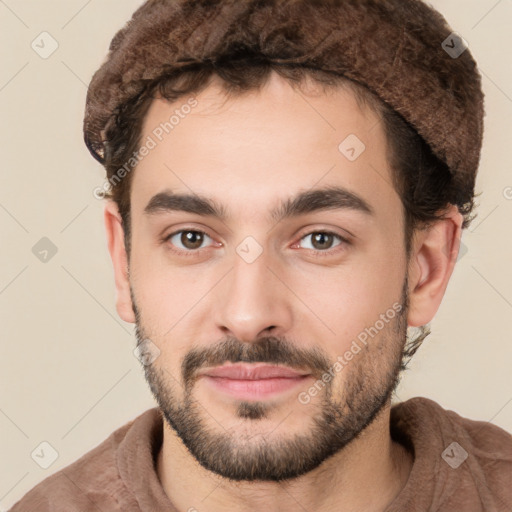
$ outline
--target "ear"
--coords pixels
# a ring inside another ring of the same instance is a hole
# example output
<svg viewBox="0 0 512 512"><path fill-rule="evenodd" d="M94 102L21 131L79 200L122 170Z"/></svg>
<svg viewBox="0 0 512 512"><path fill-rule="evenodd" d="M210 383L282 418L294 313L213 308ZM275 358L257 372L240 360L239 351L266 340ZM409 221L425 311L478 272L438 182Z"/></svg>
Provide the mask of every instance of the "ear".
<svg viewBox="0 0 512 512"><path fill-rule="evenodd" d="M124 242L124 230L121 216L119 212L117 204L111 200L107 200L104 212L104 219L107 238L108 248L112 261L114 269L115 283L117 293L116 302L116 308L119 315L125 322L134 323L136 321L132 305L128 275L128 260Z"/></svg>
<svg viewBox="0 0 512 512"><path fill-rule="evenodd" d="M461 229L463 218L455 205L451 205L443 219L435 222L430 228L416 232L413 241L409 266L409 300L408 325L415 327L423 326L432 320L439 307L455 265L460 247Z"/></svg>

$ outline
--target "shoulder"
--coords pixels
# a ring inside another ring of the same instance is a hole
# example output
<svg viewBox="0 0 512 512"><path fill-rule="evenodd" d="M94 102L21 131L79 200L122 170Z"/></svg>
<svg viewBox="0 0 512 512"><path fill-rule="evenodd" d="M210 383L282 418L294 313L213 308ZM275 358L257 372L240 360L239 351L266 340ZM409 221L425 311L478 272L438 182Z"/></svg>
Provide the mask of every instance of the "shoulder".
<svg viewBox="0 0 512 512"><path fill-rule="evenodd" d="M475 454L478 458L484 459L492 453L492 458L500 460L507 464L512 463L512 434L490 422L470 419L462 416L452 410L445 409L441 405L430 399L422 397L417 397L395 405L392 410L392 418L397 423L407 426L407 430L429 437L445 440L456 436L465 441L468 446L476 449Z"/></svg>
<svg viewBox="0 0 512 512"><path fill-rule="evenodd" d="M120 477L116 462L116 454L119 446L123 441L133 424L141 417L154 414L154 409L150 409L117 429L107 438L94 448L72 463L49 476L34 487L9 509L9 512L85 512L103 510L116 511L121 510L116 496L127 492Z"/></svg>
<svg viewBox="0 0 512 512"><path fill-rule="evenodd" d="M418 397L396 405L392 408L391 419L391 428L397 440L409 446L415 455L421 475L423 480L428 473L434 477L431 492L434 502L455 503L477 500L485 505L484 510L512 510L512 488L509 484L512 480L512 435L503 429L489 422L469 419L443 407L430 399Z"/></svg>

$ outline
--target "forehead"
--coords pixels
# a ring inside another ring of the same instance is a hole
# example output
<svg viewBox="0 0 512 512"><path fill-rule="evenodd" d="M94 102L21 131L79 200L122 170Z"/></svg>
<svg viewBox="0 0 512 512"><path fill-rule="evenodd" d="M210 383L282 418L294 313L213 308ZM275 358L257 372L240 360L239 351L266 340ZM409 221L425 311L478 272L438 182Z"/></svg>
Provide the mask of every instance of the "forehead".
<svg viewBox="0 0 512 512"><path fill-rule="evenodd" d="M141 137L142 144L150 142L151 149L139 162L134 172L131 194L132 209L135 215L142 213L152 197L164 190L210 197L235 217L246 213L254 220L268 216L268 212L275 209L277 203L299 192L317 187L340 186L364 199L377 212L399 213L399 199L393 188L388 162L385 135L377 114L360 104L351 90L347 87L325 90L311 82L306 89L296 90L283 78L274 73L263 88L228 98L217 80L199 94L183 97L172 103L164 99L154 99L144 121Z"/></svg>

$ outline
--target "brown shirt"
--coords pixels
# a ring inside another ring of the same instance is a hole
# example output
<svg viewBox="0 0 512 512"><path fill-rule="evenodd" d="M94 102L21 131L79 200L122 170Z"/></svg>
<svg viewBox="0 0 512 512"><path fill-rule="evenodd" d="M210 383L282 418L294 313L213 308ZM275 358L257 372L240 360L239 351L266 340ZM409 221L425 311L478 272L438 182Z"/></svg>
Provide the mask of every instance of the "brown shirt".
<svg viewBox="0 0 512 512"><path fill-rule="evenodd" d="M386 512L432 511L439 512L512 512L512 436L498 427L488 423L466 419L428 399L415 398L392 407L391 430L393 437L408 447L414 454L414 462L407 484ZM47 478L36 486L11 508L10 512L114 512L177 512L160 484L154 465L162 442L162 416L157 408L152 408L113 432L107 439L76 461Z"/></svg>

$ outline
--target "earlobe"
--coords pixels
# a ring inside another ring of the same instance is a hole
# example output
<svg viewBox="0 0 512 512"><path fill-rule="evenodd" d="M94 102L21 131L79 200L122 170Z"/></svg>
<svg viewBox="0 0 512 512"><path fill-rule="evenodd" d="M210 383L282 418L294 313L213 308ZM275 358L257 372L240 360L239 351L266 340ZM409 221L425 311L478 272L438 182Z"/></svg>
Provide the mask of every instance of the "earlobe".
<svg viewBox="0 0 512 512"><path fill-rule="evenodd" d="M460 245L461 229L463 218L456 206L452 205L442 220L437 221L428 229L417 232L413 241L413 245L409 267L409 300L408 325L415 327L425 325L432 320L439 307L455 265Z"/></svg>
<svg viewBox="0 0 512 512"><path fill-rule="evenodd" d="M130 287L128 271L128 260L124 240L124 230L121 217L116 203L112 200L108 200L105 206L104 213L104 218L108 249L113 263L116 290L117 294L116 301L116 309L120 317L125 321L131 323L135 323L135 317L130 292Z"/></svg>

